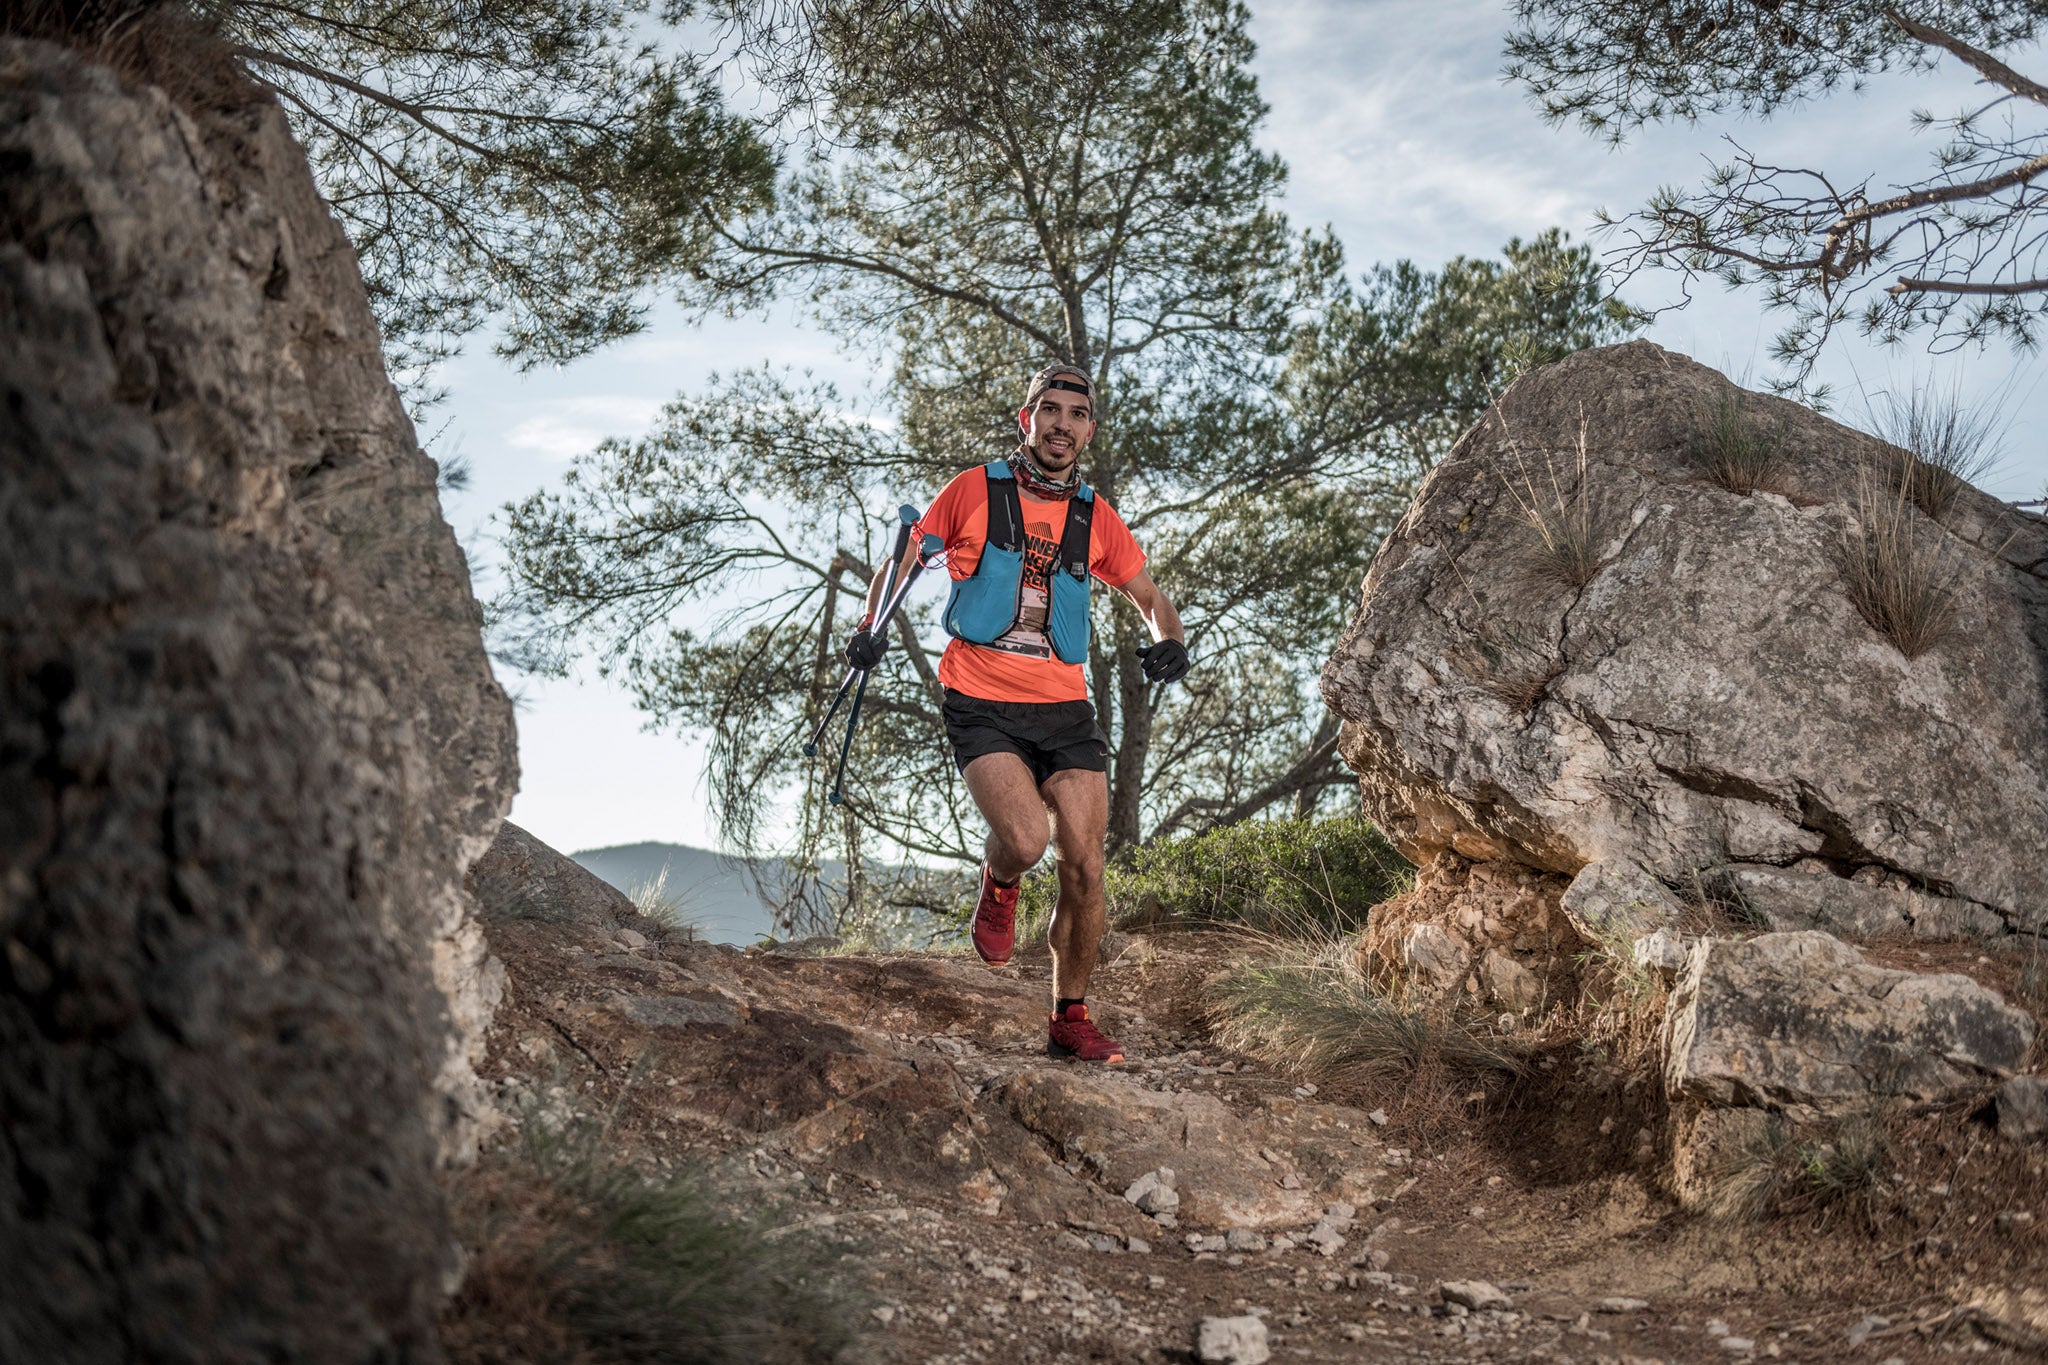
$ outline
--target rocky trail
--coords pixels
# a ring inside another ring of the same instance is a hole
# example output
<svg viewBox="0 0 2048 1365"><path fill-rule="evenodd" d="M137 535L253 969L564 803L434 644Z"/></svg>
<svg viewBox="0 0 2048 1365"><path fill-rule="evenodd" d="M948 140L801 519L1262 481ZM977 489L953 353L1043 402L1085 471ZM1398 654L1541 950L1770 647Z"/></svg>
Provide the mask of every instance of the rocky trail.
<svg viewBox="0 0 2048 1365"><path fill-rule="evenodd" d="M2025 1331L1974 1331L1994 1315L1933 1290L1925 1262L1807 1226L1728 1229L1678 1214L1640 1170L1650 1138L1634 1096L1544 1084L1460 1095L1425 1085L1373 1096L1331 1096L1215 1047L1203 1022L1202 983L1247 948L1227 935L1163 931L1122 940L1098 977L1097 1014L1131 1051L1128 1065L1096 1069L1042 1055L1044 949L998 973L964 956L800 956L527 920L495 923L490 936L511 977L484 1072L527 1123L565 1103L608 1115L611 1145L637 1164L699 1170L732 1206L765 1211L776 1232L833 1252L864 1293L875 1359L907 1362L1264 1360L1306 1360L1932 1359L1958 1350L2014 1356ZM2022 1264L2043 1264L2034 1219L2006 1217L1995 1228ZM1992 1235L1994 1215L1958 1214L1956 1231ZM1960 1120L1936 1119L1942 1162Z"/></svg>

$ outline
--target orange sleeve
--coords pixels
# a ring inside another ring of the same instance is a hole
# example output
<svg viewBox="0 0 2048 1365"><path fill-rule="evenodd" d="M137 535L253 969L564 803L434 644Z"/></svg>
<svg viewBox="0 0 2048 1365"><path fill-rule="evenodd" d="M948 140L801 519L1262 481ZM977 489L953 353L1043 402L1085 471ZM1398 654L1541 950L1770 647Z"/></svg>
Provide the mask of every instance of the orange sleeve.
<svg viewBox="0 0 2048 1365"><path fill-rule="evenodd" d="M984 474L981 466L975 466L954 477L941 492L913 529L914 536L937 535L947 552L949 574L956 579L970 576L978 563L988 524Z"/></svg>
<svg viewBox="0 0 2048 1365"><path fill-rule="evenodd" d="M1098 498L1091 528L1090 570L1093 575L1112 587L1120 587L1129 582L1145 567L1146 557L1122 519L1105 500Z"/></svg>

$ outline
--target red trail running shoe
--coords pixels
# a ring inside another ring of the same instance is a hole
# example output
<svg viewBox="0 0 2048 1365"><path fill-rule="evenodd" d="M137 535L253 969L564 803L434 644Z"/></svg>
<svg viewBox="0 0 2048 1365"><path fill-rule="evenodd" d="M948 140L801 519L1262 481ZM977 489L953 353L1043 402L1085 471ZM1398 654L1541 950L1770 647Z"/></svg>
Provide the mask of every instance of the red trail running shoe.
<svg viewBox="0 0 2048 1365"><path fill-rule="evenodd" d="M986 964L998 966L1006 964L1012 955L1015 936L1015 914L1020 888L1017 884L1006 888L996 884L988 867L984 863L980 893L970 928L970 937L976 952Z"/></svg>
<svg viewBox="0 0 2048 1365"><path fill-rule="evenodd" d="M1125 1053L1120 1044L1102 1034L1091 1022L1086 1004L1068 1005L1064 1015L1054 1014L1049 1017L1048 1055L1058 1058L1074 1057L1086 1062L1115 1063L1125 1061Z"/></svg>

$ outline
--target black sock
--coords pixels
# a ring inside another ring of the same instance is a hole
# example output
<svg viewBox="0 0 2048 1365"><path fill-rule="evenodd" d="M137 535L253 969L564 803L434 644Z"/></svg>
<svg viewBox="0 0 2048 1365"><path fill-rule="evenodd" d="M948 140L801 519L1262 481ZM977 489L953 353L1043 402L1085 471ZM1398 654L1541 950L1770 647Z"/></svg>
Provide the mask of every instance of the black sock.
<svg viewBox="0 0 2048 1365"><path fill-rule="evenodd" d="M1065 1017L1069 1006L1085 1004L1085 997L1081 998L1060 998L1056 1000L1055 1014L1061 1018Z"/></svg>
<svg viewBox="0 0 2048 1365"><path fill-rule="evenodd" d="M1005 880L995 878L991 867L988 871L989 879L993 885L1003 889L1009 889L1017 887L1020 883L1021 877L1005 881Z"/></svg>

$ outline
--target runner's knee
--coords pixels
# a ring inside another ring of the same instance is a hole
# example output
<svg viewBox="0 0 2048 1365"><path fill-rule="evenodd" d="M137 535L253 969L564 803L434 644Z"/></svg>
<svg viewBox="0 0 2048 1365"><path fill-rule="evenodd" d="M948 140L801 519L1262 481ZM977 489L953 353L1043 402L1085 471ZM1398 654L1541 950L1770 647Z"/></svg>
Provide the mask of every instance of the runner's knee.
<svg viewBox="0 0 2048 1365"><path fill-rule="evenodd" d="M1048 843L1048 832L1042 825L1034 830L1028 822L992 830L992 838L1003 860L1027 868L1036 865L1043 856Z"/></svg>

